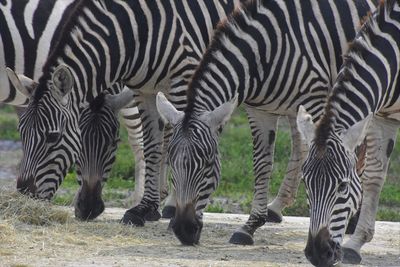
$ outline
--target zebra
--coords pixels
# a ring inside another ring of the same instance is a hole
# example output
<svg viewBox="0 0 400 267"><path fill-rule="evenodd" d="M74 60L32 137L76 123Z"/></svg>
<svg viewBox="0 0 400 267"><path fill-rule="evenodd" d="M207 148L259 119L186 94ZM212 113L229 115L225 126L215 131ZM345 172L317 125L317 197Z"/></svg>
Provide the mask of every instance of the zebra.
<svg viewBox="0 0 400 267"><path fill-rule="evenodd" d="M305 183L311 211L309 236L305 252L309 260L316 266L328 266L344 257L343 262L357 264L362 260L360 252L362 246L373 239L379 197L385 178L390 158L395 142L400 122L400 97L400 0L387 0L381 4L376 12L369 18L357 35L346 54L345 59L328 100L324 113L318 125L314 125L304 107L299 108L298 121L299 128L310 149L308 156L303 166ZM356 166L355 146L362 142L366 137L367 153L365 171L362 177L362 199L360 181L355 172ZM346 225L350 214L362 200L360 217L354 234L340 249Z"/></svg>
<svg viewBox="0 0 400 267"><path fill-rule="evenodd" d="M296 118L298 106L303 105L308 109L315 121L321 116L328 92L337 76L342 60L341 55L347 50L348 42L353 39L360 24L360 19L375 8L376 3L372 1L359 1L275 0L267 1L258 1L248 1L217 27L212 41L191 80L187 91L188 103L184 111L178 111L161 92L157 96L157 108L164 121L173 125L174 130L168 149L168 160L172 170L173 184L176 190L177 208L175 217L171 225L176 236L184 244L192 245L198 243L203 225L202 221L203 211L210 195L218 185L220 178L220 165L218 149L218 137L222 127L228 120L236 106L243 103L247 113L253 138L253 158L255 178L255 188L251 211L248 221L233 233L230 239L231 243L249 245L254 243L253 237L255 230L266 223L268 207L267 202L268 182L272 169L276 126L279 116L286 115L291 123L293 145L301 148L296 161L301 161L307 149L296 128ZM296 192L300 175L296 175L289 181Z"/></svg>
<svg viewBox="0 0 400 267"><path fill-rule="evenodd" d="M81 148L79 122L81 116L80 106L96 95L119 83L130 88L142 119L145 166L145 186L144 195L140 203L125 213L122 223L143 225L146 216L157 216L160 199L159 184L163 124L155 107L156 92L164 91L177 108L182 109L186 104L186 84L197 65L198 60L207 42L211 37L212 29L239 1L152 1L101 0L97 1L79 0L74 2L73 9L64 21L52 51L44 65L42 73L37 82L27 77L12 73L8 75L14 87L28 94L30 103L20 118L19 129L24 150L19 179L31 185L34 180L36 194L51 197L57 189L68 169L77 158ZM36 88L31 94L26 88ZM183 27L183 21L189 22Z"/></svg>
<svg viewBox="0 0 400 267"><path fill-rule="evenodd" d="M29 102L29 98L9 84L5 65L17 71L35 79L42 74L42 67L57 39L57 34L62 28L63 22L74 7L75 0L62 1L58 0L50 1L8 1L0 6L0 27L1 31L0 46L0 80L1 84L0 101L18 107L26 107ZM134 195L134 203L139 202L143 193L144 177L144 165L141 130L141 122L135 102L121 110L129 136L129 140L135 156L135 173L136 183ZM81 185L77 195L75 204L77 217L83 219L93 218L100 214L94 210L100 211L104 206L100 195L92 195L96 188L81 187L95 178L80 173L80 169L87 169L94 165L98 166L97 158L84 158L80 157L77 162L78 172L77 180ZM121 106L113 106L113 110L105 109L116 95L107 97L111 100L102 101L105 105L97 110L102 110L102 116L98 117L98 123L104 125L108 123L115 127L118 122L108 122L103 119L116 118L116 111L120 110ZM107 177L113 161L115 150L105 152L104 157L111 158L106 164L97 168L96 178L100 179ZM100 141L93 137L83 142L82 154L86 154L92 149L99 149ZM82 120L79 124L83 137L92 132L94 125L87 126ZM26 187L37 188L43 187L44 185L25 184L18 180L17 187L22 192L26 191ZM85 116L95 116L99 113L94 111L87 105L80 108ZM118 140L118 129L113 128L114 137L109 133L104 134L112 140ZM121 90L121 86L116 85L107 90L117 95ZM36 194L40 198L51 198L52 194ZM99 202L79 201L86 198L97 199ZM90 142L92 147L87 147ZM27 95L31 94L24 91ZM56 179L62 180L62 177Z"/></svg>

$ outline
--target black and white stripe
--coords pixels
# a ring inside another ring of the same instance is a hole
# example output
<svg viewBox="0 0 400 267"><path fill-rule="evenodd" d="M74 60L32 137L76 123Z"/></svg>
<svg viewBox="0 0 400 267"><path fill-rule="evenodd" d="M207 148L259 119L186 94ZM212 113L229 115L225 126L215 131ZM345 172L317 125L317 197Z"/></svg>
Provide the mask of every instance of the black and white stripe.
<svg viewBox="0 0 400 267"><path fill-rule="evenodd" d="M299 164L306 149L295 126L297 108L303 104L310 112L316 121L322 113L328 92L337 76L339 68L342 63L342 57L360 25L360 19L376 6L373 1L319 1L313 0L248 1L217 28L215 35L190 83L188 91L188 105L184 114L174 110L161 95L159 99L159 110L168 121L176 126L169 152L169 161L174 165L181 168L186 165L177 161L194 161L204 155L214 163L216 171L219 164L216 144L220 127L226 122L235 106L235 96L238 95L238 103L243 103L248 115L253 137L254 150L253 155L255 177L255 191L250 218L231 238L231 243L252 244L254 231L268 220L267 211L277 217L283 208L293 201L301 175ZM221 175L217 171L215 179L206 175L210 167L205 160L197 160L190 170L173 170L173 178L175 185L184 184L186 195L195 196L192 200L183 198L185 203L179 203L184 218L176 221L175 234L187 243L197 243L201 228L193 222L193 211L188 211L195 206L197 222L201 216L201 211L212 187ZM272 164L277 120L280 115L287 115L291 124L294 151L288 173L278 195L278 200L267 206L268 183L272 170ZM184 145L190 147L186 154L178 149ZM193 226L185 228L184 223ZM203 143L207 150L198 144ZM179 192L176 199L180 199Z"/></svg>
<svg viewBox="0 0 400 267"><path fill-rule="evenodd" d="M48 56L62 27L62 21L66 19L66 14L72 10L74 0L61 1L57 0L43 1L5 1L0 6L0 30L1 34L0 43L0 82L1 86L0 95L0 102L15 105L26 105L29 101L24 95L15 90L9 82L5 68L10 67L18 73L24 74L36 80L42 75L42 67Z"/></svg>
<svg viewBox="0 0 400 267"><path fill-rule="evenodd" d="M160 198L158 177L162 143L162 127L155 105L155 94L160 90L168 92L171 101L181 108L183 104L185 84L194 70L200 49L193 46L197 40L208 43L204 36L210 36L215 24L205 23L210 27L205 30L191 32L182 25L185 20L191 21L195 18L198 23L212 17L215 23L221 18L213 16L225 13L233 9L235 1L195 2L181 8L182 2L158 1L101 1L80 0L75 3L73 12L70 12L63 22L60 34L48 59L44 66L38 85L32 82L36 89L30 100L26 113L21 117L20 130L24 147L34 147L38 154L24 155L29 161L21 171L21 175L25 175L25 168L33 171L26 177L40 188L35 193L51 196L61 182L66 171L77 158L80 145L80 134L78 124L80 117L80 106L92 101L97 95L119 82L133 89L142 121L144 146L144 157L146 161L146 179L144 197L139 205L128 211L124 219L126 223L134 222L136 214L142 220L146 214L157 213ZM56 143L49 142L49 130L59 138ZM20 87L28 83L26 78L21 77L16 83ZM186 14L186 18L179 16L188 10L186 6L190 7L192 15ZM41 113L34 112L40 108L45 110ZM31 129L25 127L32 121ZM199 26L193 25L193 29L203 28ZM199 31L202 36L196 36ZM206 13L203 6L207 7ZM48 109L53 106L58 108Z"/></svg>
<svg viewBox="0 0 400 267"><path fill-rule="evenodd" d="M36 80L42 75L42 68L50 52L51 48L55 46L64 22L72 11L77 1L62 1L58 0L48 1L41 1L31 0L29 1L7 1L4 5L0 5L0 33L0 80L1 84L0 97L0 102L23 107L28 104L29 99L10 84L7 75L6 66ZM132 106L123 109L123 115L129 136L129 140L136 156L136 183L134 198L137 203L143 195L144 171L144 159L138 155L143 154L141 122L136 105L133 102ZM37 198L51 198L63 177L62 172L54 173L56 178L43 182L33 184L29 182L19 180L18 186L21 191L32 191ZM113 160L108 161L101 166L97 157L84 158L80 157L77 163L81 168L86 169L92 166L99 166L98 173L100 177L107 177L112 165ZM83 141L82 154L86 155L93 149L102 149L103 143L93 138ZM22 169L26 169L28 174L39 170L32 170L36 164L25 157L22 162ZM86 136L93 131L95 126L80 122L81 134ZM115 124L116 122L109 122L103 121L111 116L115 116L115 112L111 112L108 116L98 117L99 124L106 123ZM97 116L90 107L83 107L82 112L88 116ZM104 151L104 156L112 158L115 152L115 148ZM90 181L93 177L78 174L78 181ZM121 86L116 85L108 90L114 93L120 92ZM88 211L88 203L79 203L75 204ZM26 153L31 154L34 148L26 146ZM113 131L114 137L110 139L118 139L118 131ZM29 175L19 178L27 178L33 176ZM92 198L102 198L99 195ZM86 192L86 196L91 195ZM111 133L103 133L106 135ZM101 136L97 137L101 140Z"/></svg>
<svg viewBox="0 0 400 267"><path fill-rule="evenodd" d="M320 255L326 255L326 251L339 251L329 246L324 250L320 248L320 254L313 252L311 248L322 242L316 238L323 228L330 232L322 241L331 244L342 242L346 225L350 216L362 201L359 220L353 236L343 245L344 262L357 263L361 261L360 249L367 242L371 241L374 233L375 218L377 210L379 197L385 178L391 153L394 146L400 121L399 111L400 99L400 2L396 0L388 0L381 3L377 11L369 17L352 43L348 51L324 113L315 132L303 130L303 134L310 144L310 152L304 166L304 177L310 202L310 209L316 211L315 217L311 213L310 236L306 252L313 263L330 263L332 259ZM362 178L362 198L359 178L356 174L356 164L354 147L365 138L367 149L365 168ZM299 115L299 127L310 124L306 127L313 129L313 125L302 120L307 114ZM323 180L324 195L315 184Z"/></svg>

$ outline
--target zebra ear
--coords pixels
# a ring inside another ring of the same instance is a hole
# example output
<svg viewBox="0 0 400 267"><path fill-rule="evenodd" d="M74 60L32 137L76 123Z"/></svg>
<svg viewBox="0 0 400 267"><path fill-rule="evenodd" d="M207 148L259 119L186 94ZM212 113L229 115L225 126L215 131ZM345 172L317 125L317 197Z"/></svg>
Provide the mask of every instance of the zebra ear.
<svg viewBox="0 0 400 267"><path fill-rule="evenodd" d="M57 96L61 102L65 102L65 97L71 92L74 85L74 79L72 74L68 67L66 65L60 64L55 70L52 75L52 80L56 94L56 98Z"/></svg>
<svg viewBox="0 0 400 267"><path fill-rule="evenodd" d="M366 130L372 117L371 113L369 116L353 125L348 129L341 134L341 138L343 142L344 147L350 151L354 152L357 146L358 146L362 143L364 139L366 134Z"/></svg>
<svg viewBox="0 0 400 267"><path fill-rule="evenodd" d="M105 97L106 104L111 107L112 110L117 113L121 109L133 101L133 91L126 87L124 87L124 89L119 93L114 95L108 94Z"/></svg>
<svg viewBox="0 0 400 267"><path fill-rule="evenodd" d="M184 116L184 112L182 111L178 111L168 100L162 92L157 93L156 102L157 109L164 123L169 123L174 126L175 125L180 121L182 120Z"/></svg>
<svg viewBox="0 0 400 267"><path fill-rule="evenodd" d="M302 137L306 142L308 146L311 146L311 143L315 137L315 126L313 122L312 117L309 113L308 114L306 110L302 104L299 108L297 116L297 126L300 133Z"/></svg>
<svg viewBox="0 0 400 267"><path fill-rule="evenodd" d="M14 87L16 89L21 93L28 98L32 97L33 92L36 88L38 84L39 83L37 83L31 79L21 74L17 75L14 71L7 67L6 69L9 80Z"/></svg>
<svg viewBox="0 0 400 267"><path fill-rule="evenodd" d="M233 99L221 105L210 112L205 112L205 113L201 115L200 120L201 120L207 123L210 127L216 131L217 131L226 124L226 123L230 118L231 115L238 104L238 94L236 94Z"/></svg>

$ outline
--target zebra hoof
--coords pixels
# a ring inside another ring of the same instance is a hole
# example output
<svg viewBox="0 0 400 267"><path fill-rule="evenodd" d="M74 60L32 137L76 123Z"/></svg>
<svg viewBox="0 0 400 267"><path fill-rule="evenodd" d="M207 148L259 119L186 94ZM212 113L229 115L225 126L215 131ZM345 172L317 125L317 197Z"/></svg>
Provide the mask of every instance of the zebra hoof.
<svg viewBox="0 0 400 267"><path fill-rule="evenodd" d="M175 212L176 208L172 206L165 206L162 211L162 218L170 219L174 217L175 216Z"/></svg>
<svg viewBox="0 0 400 267"><path fill-rule="evenodd" d="M362 258L360 254L356 251L350 248L343 247L342 249L343 253L343 258L342 263L347 264L358 264L361 262Z"/></svg>
<svg viewBox="0 0 400 267"><path fill-rule="evenodd" d="M281 223L282 221L282 216L279 214L269 209L268 208L268 213L266 222L275 223Z"/></svg>
<svg viewBox="0 0 400 267"><path fill-rule="evenodd" d="M145 222L145 221L142 217L135 214L129 211L126 211L121 221L122 224L138 226L144 226Z"/></svg>
<svg viewBox="0 0 400 267"><path fill-rule="evenodd" d="M229 241L229 243L239 245L253 245L254 243L254 241L251 235L248 234L243 232L235 232L231 237Z"/></svg>
<svg viewBox="0 0 400 267"><path fill-rule="evenodd" d="M158 210L151 210L150 212L146 213L145 217L143 218L147 221L158 221L161 217L161 215Z"/></svg>

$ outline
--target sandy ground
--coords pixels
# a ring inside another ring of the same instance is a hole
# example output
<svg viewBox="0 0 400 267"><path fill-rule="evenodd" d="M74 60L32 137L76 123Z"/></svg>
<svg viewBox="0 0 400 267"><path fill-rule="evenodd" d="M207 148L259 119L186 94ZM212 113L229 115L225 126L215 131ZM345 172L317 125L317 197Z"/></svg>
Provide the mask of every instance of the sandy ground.
<svg viewBox="0 0 400 267"><path fill-rule="evenodd" d="M205 214L203 232L200 245L195 247L186 247L181 245L171 232L167 230L168 220L162 220L158 222L148 223L144 227L138 228L120 225L118 221L124 213L123 209L112 209L108 208L102 216L93 222L78 222L73 219L65 225L45 226L34 226L23 224L16 224L9 221L0 221L0 266L137 266L290 266L310 266L303 255L309 219L297 217L285 217L283 224L267 224L260 229L256 233L254 246L236 246L228 243L231 233L247 219L247 215L225 214ZM363 248L363 261L361 266L400 266L400 223L377 222L376 233L374 240Z"/></svg>

